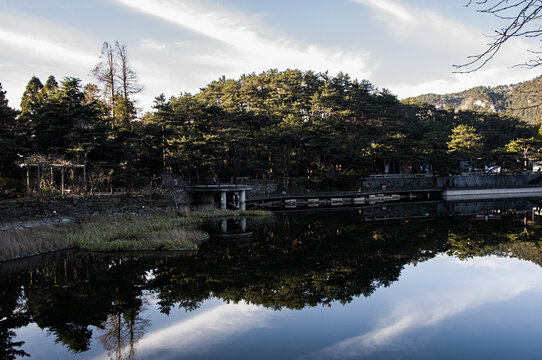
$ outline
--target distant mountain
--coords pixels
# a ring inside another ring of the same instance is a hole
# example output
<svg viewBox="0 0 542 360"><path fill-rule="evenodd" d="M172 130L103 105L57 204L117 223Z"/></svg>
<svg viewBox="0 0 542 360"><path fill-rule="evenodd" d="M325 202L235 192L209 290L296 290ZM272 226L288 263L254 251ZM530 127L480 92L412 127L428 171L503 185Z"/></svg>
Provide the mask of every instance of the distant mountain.
<svg viewBox="0 0 542 360"><path fill-rule="evenodd" d="M443 109L450 107L456 111L467 110L504 113L508 115L515 116L529 123L534 124L538 121L542 121L542 76L534 79L516 84L510 85L504 85L493 87L487 87L481 86L460 92L442 95L430 94L426 94L402 100L406 103L426 103L435 106L436 108Z"/></svg>

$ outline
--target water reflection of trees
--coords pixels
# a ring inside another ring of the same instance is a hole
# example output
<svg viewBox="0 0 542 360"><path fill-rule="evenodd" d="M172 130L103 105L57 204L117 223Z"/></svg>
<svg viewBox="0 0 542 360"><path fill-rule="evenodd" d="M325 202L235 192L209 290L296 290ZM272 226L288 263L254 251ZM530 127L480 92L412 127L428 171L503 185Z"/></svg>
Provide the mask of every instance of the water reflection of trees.
<svg viewBox="0 0 542 360"><path fill-rule="evenodd" d="M25 343L21 341L14 341L15 334L14 329L22 327L29 323L29 317L22 305L22 286L18 279L10 279L0 280L0 359L13 359L18 356L30 356L23 350L19 348Z"/></svg>
<svg viewBox="0 0 542 360"><path fill-rule="evenodd" d="M128 354L133 353L134 343L142 336L147 321L139 317L144 305L143 294L149 264L138 261L137 256L124 257L120 256L81 255L71 254L61 261L54 260L25 271L20 271L10 274L3 274L0 278L0 288L13 290L21 300L26 318L10 329L18 328L33 322L55 336L55 341L63 344L73 353L88 351L94 329L100 329L108 350L114 358L120 358L117 354L127 352L127 356L121 358L133 358ZM106 340L107 334L116 331L119 327L123 336L120 343ZM0 300L2 309L9 307L9 311L16 312L16 307L6 302L3 296ZM14 349L18 347L6 341L2 341L0 349ZM112 320L115 316L122 319L116 329L112 329ZM4 331L4 323L0 321L0 332ZM11 284L14 278L17 285Z"/></svg>
<svg viewBox="0 0 542 360"><path fill-rule="evenodd" d="M156 268L156 276L149 285L160 290L158 296L160 309L165 312L178 303L191 309L196 307L204 300L212 296L235 302L243 300L277 309L284 307L295 309L338 301L345 303L360 295L368 296L381 286L387 286L397 279L403 266L413 260L422 261L441 250L441 243L428 236L423 239L404 232L400 226L390 226L383 228L379 225L368 226L334 223L324 219L310 224L297 223L295 219L284 218L282 222L269 229L263 229L257 238L264 240L254 242L248 247L227 246L223 243L210 243L198 254L172 267L168 264Z"/></svg>
<svg viewBox="0 0 542 360"><path fill-rule="evenodd" d="M143 337L145 328L149 325L149 320L141 318L139 314L142 308L128 310L127 313L118 312L115 314L110 314L104 324L102 324L104 333L99 337L99 341L108 353L109 357L116 360L126 359L130 360L135 359L135 345L139 339Z"/></svg>
<svg viewBox="0 0 542 360"><path fill-rule="evenodd" d="M146 298L151 294L157 298L158 308L168 315L175 306L191 311L211 296L234 302L245 301L275 309L300 309L308 306L327 305L335 301L346 303L358 296L369 296L379 287L388 286L398 279L405 265L421 262L443 253L465 258L488 255L515 256L542 265L542 253L539 242L542 232L541 224L508 217L498 222L482 222L453 218L443 218L430 221L411 221L370 223L358 221L354 213L348 216L312 215L310 220L299 217L282 217L276 224L263 226L256 230L252 241L241 247L234 242L210 241L196 254L187 257L181 253L155 254L140 254L136 253L109 255L73 253L11 271L4 265L0 270L0 357L8 359L25 355L20 342L14 340L14 330L33 322L50 333L72 352L88 351L93 332L112 359L135 359L135 346L149 324L141 315L146 306Z"/></svg>

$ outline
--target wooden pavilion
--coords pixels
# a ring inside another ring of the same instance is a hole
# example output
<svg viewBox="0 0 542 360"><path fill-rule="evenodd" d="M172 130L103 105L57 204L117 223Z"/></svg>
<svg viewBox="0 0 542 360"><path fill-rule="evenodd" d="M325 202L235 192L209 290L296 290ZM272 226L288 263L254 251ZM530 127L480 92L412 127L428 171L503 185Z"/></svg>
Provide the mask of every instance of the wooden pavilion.
<svg viewBox="0 0 542 360"><path fill-rule="evenodd" d="M60 184L60 190L62 195L64 195L66 191L65 186L65 175L67 170L83 169L83 179L85 186L87 182L86 169L86 165L76 164L68 161L62 160L29 159L21 164L21 167L26 168L26 179L27 191L30 192L31 188L31 181L32 169L36 169L35 173L37 178L38 191L42 191L42 178L45 176L50 176L51 187L54 187L54 176L59 170L61 175Z"/></svg>

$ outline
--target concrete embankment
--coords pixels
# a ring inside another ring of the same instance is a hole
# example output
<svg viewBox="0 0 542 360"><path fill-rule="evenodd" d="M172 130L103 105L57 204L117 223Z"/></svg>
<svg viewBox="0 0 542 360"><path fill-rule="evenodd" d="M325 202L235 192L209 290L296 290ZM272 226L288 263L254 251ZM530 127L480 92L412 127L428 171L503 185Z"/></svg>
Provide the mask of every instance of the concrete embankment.
<svg viewBox="0 0 542 360"><path fill-rule="evenodd" d="M380 189L393 190L430 188L442 190L442 198L448 201L486 199L497 199L531 197L542 197L542 186L539 185L542 180L542 175L537 173L532 174L514 174L508 175L472 174L445 176L415 175L375 175L364 179L364 187L368 189Z"/></svg>
<svg viewBox="0 0 542 360"><path fill-rule="evenodd" d="M447 189L443 191L442 198L447 201L469 200L474 199L495 199L518 198L525 198L542 197L542 187L535 186L535 187L505 188L481 189Z"/></svg>
<svg viewBox="0 0 542 360"><path fill-rule="evenodd" d="M467 200L501 198L534 197L542 197L542 188L539 184L542 180L542 174L512 174L508 175L478 174L468 174L444 176L424 175L373 175L363 179L362 187L357 191L329 193L314 193L292 194L288 193L249 197L247 201L252 208L285 208L290 209L299 208L327 207L361 205L400 200L426 200L443 198L450 200Z"/></svg>
<svg viewBox="0 0 542 360"><path fill-rule="evenodd" d="M531 174L508 174L504 175L490 174L471 174L444 176L422 175L374 175L363 179L363 188L366 190L376 190L385 189L389 190L438 189L475 189L480 188L484 189L509 188L518 188L528 186L534 182L541 179L542 174L535 173Z"/></svg>

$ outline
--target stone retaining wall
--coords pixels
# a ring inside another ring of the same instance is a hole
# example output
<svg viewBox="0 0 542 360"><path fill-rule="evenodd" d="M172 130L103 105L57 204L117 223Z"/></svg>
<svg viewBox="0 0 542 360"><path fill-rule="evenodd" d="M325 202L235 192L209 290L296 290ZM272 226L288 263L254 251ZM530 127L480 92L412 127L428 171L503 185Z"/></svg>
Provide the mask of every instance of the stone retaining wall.
<svg viewBox="0 0 542 360"><path fill-rule="evenodd" d="M388 190L404 190L427 189L436 188L440 189L451 188L511 188L525 186L530 182L539 179L542 175L534 174L500 175L493 175L485 174L473 175L469 174L463 175L441 176L413 175L395 175L373 176L368 177L363 180L363 185L365 190L380 190L384 188Z"/></svg>
<svg viewBox="0 0 542 360"><path fill-rule="evenodd" d="M250 184L251 188L252 189L247 192L247 198L258 196L273 194L278 192L278 184L274 183L259 183L255 184Z"/></svg>

